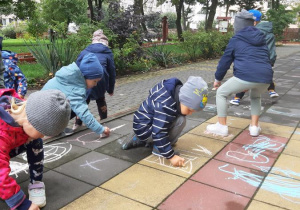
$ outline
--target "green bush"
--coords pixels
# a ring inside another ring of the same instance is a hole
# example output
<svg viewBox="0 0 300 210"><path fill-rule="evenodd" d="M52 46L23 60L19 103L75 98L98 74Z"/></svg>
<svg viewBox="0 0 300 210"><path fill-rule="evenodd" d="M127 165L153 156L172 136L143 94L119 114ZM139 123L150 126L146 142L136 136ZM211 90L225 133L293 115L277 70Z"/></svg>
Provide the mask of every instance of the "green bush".
<svg viewBox="0 0 300 210"><path fill-rule="evenodd" d="M166 67L166 69L171 62L172 64L172 54L171 50L167 49L164 45L155 45L152 47L147 49L147 52L151 59L153 59L158 65L162 67Z"/></svg>
<svg viewBox="0 0 300 210"><path fill-rule="evenodd" d="M1 34L2 34L6 37L9 38L14 39L16 38L16 34L15 29L13 25L9 25L7 26L3 28L2 27Z"/></svg>
<svg viewBox="0 0 300 210"><path fill-rule="evenodd" d="M28 26L27 31L28 33L35 37L39 37L43 35L44 32L47 32L48 25L40 18L37 17L33 19L28 22Z"/></svg>

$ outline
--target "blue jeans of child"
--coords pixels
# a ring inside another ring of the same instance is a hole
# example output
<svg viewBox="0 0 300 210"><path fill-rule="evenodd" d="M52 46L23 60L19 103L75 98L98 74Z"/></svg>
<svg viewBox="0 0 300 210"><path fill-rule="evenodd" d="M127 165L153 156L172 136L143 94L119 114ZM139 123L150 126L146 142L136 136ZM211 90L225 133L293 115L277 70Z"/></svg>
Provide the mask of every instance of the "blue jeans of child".
<svg viewBox="0 0 300 210"><path fill-rule="evenodd" d="M29 142L14 149L10 151L10 157L14 157L26 151L27 155L27 159L29 166L29 168L31 183L34 181L42 181L43 173L43 165L44 157L43 144L43 140L40 138Z"/></svg>

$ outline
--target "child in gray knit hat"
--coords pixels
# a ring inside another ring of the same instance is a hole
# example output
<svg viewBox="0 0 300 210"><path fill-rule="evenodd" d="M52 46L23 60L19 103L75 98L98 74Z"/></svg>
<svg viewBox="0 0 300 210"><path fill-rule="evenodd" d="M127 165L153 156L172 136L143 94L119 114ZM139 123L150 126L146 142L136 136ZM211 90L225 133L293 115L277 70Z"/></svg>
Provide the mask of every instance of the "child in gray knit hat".
<svg viewBox="0 0 300 210"><path fill-rule="evenodd" d="M174 152L172 147L177 141L186 123L185 116L204 109L207 102L207 96L208 90L207 83L200 77L190 76L187 82L183 84L179 79L175 78L164 80L157 84L149 91L149 95L134 114L133 125L134 134L129 136L122 145L122 149L126 150L131 148L143 146L149 146L149 142L153 143L153 147L152 154L166 158L167 158L173 166L177 166L181 167L184 166L184 159ZM147 140L152 136L152 142Z"/></svg>
<svg viewBox="0 0 300 210"><path fill-rule="evenodd" d="M42 147L37 149L32 145L33 139L41 138L45 135L50 136L54 136L60 133L67 126L70 116L71 110L69 102L61 91L55 90L40 91L33 93L28 97L27 101L23 101L13 89L0 89L0 128L1 132L0 139L0 145L1 149L0 156L0 196L7 204L12 209L37 209L46 205L45 190L44 184L41 180L42 176L41 172L42 168L43 156L41 156L39 151L43 150ZM25 194L17 183L9 176L10 170L9 162L10 158L15 156L27 150L27 158L30 164L29 166L31 182L29 185L29 199L27 199ZM35 198L31 197L31 190L42 190L40 194ZM42 145L42 141L36 141L38 145Z"/></svg>

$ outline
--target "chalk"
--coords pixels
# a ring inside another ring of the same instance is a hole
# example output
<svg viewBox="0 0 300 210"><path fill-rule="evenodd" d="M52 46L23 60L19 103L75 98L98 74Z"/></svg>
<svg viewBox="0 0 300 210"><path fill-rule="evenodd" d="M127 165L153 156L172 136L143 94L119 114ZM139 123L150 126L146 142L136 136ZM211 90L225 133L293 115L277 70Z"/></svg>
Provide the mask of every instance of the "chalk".
<svg viewBox="0 0 300 210"><path fill-rule="evenodd" d="M215 87L211 89L214 91L217 89Z"/></svg>

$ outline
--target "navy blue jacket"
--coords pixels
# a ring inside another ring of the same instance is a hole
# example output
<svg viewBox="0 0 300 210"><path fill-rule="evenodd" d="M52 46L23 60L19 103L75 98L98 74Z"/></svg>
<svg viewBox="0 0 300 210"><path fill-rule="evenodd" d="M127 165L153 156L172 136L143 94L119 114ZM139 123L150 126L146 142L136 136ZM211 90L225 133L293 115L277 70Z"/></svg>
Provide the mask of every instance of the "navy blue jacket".
<svg viewBox="0 0 300 210"><path fill-rule="evenodd" d="M100 43L94 43L96 44L91 44L84 49L79 55L76 61L77 66L80 66L80 64L84 56L89 53L94 53L97 57L102 66L104 71L104 75L102 79L97 83L97 86L92 89L91 94L91 98L96 100L100 98L100 97L104 97L106 90L111 95L114 91L116 74L114 60L112 51L106 46Z"/></svg>
<svg viewBox="0 0 300 210"><path fill-rule="evenodd" d="M181 113L180 109L178 108L179 102L176 101L175 90L177 85L182 85L182 83L179 79L175 78L170 79L162 81L156 85L149 91L149 95L145 101L141 105L138 110L134 113L133 128L135 134L143 140L145 140L141 138L148 130L152 130L152 135L153 143L158 149L161 154L168 159L174 157L174 151L170 143L169 136L169 129L174 121Z"/></svg>
<svg viewBox="0 0 300 210"><path fill-rule="evenodd" d="M270 62L269 53L268 47L267 47L264 34L260 30L253 26L249 26L239 31L236 35L231 38L228 44L222 57L219 62L215 76L218 81L222 81L233 61L234 65L233 68L233 72L234 76L242 80L250 82L264 83L268 84L272 82L273 72Z"/></svg>

